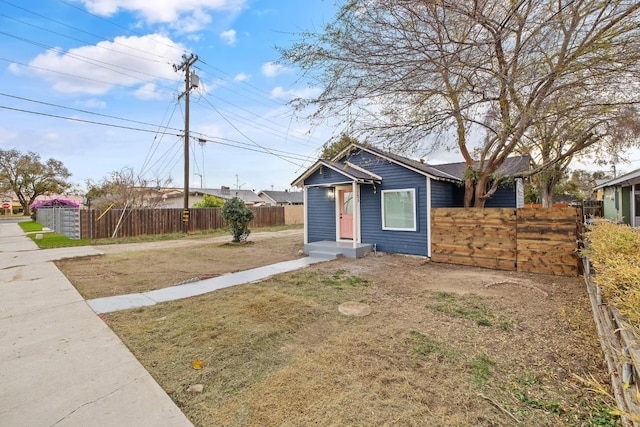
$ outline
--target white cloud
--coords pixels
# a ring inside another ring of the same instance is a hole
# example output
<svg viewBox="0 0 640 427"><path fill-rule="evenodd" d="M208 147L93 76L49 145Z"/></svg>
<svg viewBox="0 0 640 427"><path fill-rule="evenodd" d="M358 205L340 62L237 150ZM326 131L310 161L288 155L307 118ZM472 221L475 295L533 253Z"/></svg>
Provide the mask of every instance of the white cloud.
<svg viewBox="0 0 640 427"><path fill-rule="evenodd" d="M263 64L262 68L262 72L265 76L270 77L275 77L285 72L289 71L289 69L282 65L274 62L268 62Z"/></svg>
<svg viewBox="0 0 640 427"><path fill-rule="evenodd" d="M212 20L211 16L202 10L199 9L170 22L170 27L179 33L187 34L196 32L208 26Z"/></svg>
<svg viewBox="0 0 640 427"><path fill-rule="evenodd" d="M306 88L294 90L286 90L279 86L278 86L271 90L271 95L275 98L284 100L288 100L296 98L300 98L305 99L316 97L321 93L321 90L317 88Z"/></svg>
<svg viewBox="0 0 640 427"><path fill-rule="evenodd" d="M235 30L231 29L230 30L224 31L220 34L220 38L227 44L232 46L235 45L236 41L237 41L236 36L237 35Z"/></svg>
<svg viewBox="0 0 640 427"><path fill-rule="evenodd" d="M137 98L143 100L152 100L161 99L163 96L163 94L158 92L154 83L146 83L134 92Z"/></svg>
<svg viewBox="0 0 640 427"><path fill-rule="evenodd" d="M109 91L116 86L134 87L167 79L177 81L182 77L166 63L180 63L183 47L163 35L153 34L139 37L118 37L111 41L103 41L94 46L85 46L64 51L55 48L37 56L29 63L29 71L51 83L53 90L66 93L100 95ZM17 73L26 69L18 67L9 67L12 72Z"/></svg>
<svg viewBox="0 0 640 427"><path fill-rule="evenodd" d="M103 16L111 16L121 11L127 11L135 13L142 17L147 23L170 23L178 21L182 21L187 17L195 17L196 20L206 14L206 11L222 11L237 12L243 8L247 0L160 0L156 1L140 0L82 0L83 3L90 12Z"/></svg>
<svg viewBox="0 0 640 427"><path fill-rule="evenodd" d="M241 81L239 82L247 81L249 80L251 76L245 73L238 73L234 78L235 81Z"/></svg>

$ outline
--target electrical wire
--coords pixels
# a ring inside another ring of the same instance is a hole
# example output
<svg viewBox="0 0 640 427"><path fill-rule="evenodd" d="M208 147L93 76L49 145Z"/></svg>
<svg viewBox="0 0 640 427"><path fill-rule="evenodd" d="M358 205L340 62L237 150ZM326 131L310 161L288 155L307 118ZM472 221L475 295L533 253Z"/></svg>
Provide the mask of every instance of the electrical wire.
<svg viewBox="0 0 640 427"><path fill-rule="evenodd" d="M102 84L112 86L130 89L130 86L125 85L117 83L108 82L74 74L67 73L59 71L36 66L15 61L5 58L0 57L0 61L4 61L12 64L16 64L33 69L40 70L61 75L73 78ZM145 89L142 87L136 90L156 94L168 94L172 96L173 92L168 92L155 89L156 90L151 90Z"/></svg>
<svg viewBox="0 0 640 427"><path fill-rule="evenodd" d="M77 27L68 24L62 21L57 20L29 9L25 8L4 0L0 0L0 2L7 4L41 18L68 28L73 30L75 32L80 32L96 38L101 41L106 41L105 37L89 32ZM24 24L74 40L89 44L91 43L61 33L55 32L53 30L35 25L1 13L0 15ZM125 44L113 40L112 43L116 45L121 46L145 54L145 59L151 61L148 57L150 52ZM156 55L159 59L160 57L164 61L156 60L152 62L165 63L168 61L172 61L172 59ZM139 58L144 58L141 56L129 55ZM119 53L125 54L124 52L116 51Z"/></svg>
<svg viewBox="0 0 640 427"><path fill-rule="evenodd" d="M16 36L0 30L0 34L9 37L58 53L62 55L85 63L112 71L120 75L124 75L140 81L143 83L151 83L158 79L165 80L173 83L174 80L161 76L155 75L141 71L118 65L109 63L96 59L74 53L62 49L22 37ZM142 75L153 77L154 80L144 80L141 78L134 75L121 72L124 70ZM84 78L76 74L67 74L77 78ZM39 68L29 64L21 64L28 67ZM102 81L113 86L114 83ZM51 72L57 72L53 70L47 70ZM115 68L120 69L120 70L113 69Z"/></svg>

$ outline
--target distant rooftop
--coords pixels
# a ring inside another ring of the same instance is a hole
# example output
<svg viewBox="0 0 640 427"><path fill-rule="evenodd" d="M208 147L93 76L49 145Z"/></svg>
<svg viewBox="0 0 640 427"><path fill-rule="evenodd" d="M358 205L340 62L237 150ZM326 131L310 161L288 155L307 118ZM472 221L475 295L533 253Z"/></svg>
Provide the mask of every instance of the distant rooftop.
<svg viewBox="0 0 640 427"><path fill-rule="evenodd" d="M304 200L303 192L298 191L294 192L286 191L282 191L264 190L258 193L259 196L265 195L269 199L278 204L302 204Z"/></svg>

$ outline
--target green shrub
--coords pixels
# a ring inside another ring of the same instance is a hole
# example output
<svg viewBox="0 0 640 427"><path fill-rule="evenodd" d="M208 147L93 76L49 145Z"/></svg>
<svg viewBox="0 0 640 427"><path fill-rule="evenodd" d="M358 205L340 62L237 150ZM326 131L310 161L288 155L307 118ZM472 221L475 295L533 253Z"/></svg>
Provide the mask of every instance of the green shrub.
<svg viewBox="0 0 640 427"><path fill-rule="evenodd" d="M250 233L248 226L249 222L253 219L254 214L244 203L241 199L235 197L226 201L221 210L222 217L227 221L229 225L228 227L233 237L233 242L238 242L245 241Z"/></svg>
<svg viewBox="0 0 640 427"><path fill-rule="evenodd" d="M586 235L586 248L581 252L589 258L596 271L594 278L595 282L601 289L603 298L607 304L616 307L634 325L640 326L640 232L626 225L617 224L604 220L599 220L588 228Z"/></svg>
<svg viewBox="0 0 640 427"><path fill-rule="evenodd" d="M224 199L222 199L213 195L203 194L203 200L199 202L194 203L193 206L195 208L219 208L223 206L225 202Z"/></svg>

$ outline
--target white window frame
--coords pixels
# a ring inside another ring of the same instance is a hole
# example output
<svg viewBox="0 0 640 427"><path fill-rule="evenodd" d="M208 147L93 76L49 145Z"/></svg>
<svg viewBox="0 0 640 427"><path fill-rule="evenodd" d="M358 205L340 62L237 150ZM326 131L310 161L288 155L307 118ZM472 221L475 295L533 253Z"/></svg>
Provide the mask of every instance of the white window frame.
<svg viewBox="0 0 640 427"><path fill-rule="evenodd" d="M381 221L383 230L398 231L417 231L417 217L416 194L416 188L405 188L401 189L397 189L381 190ZM412 196L413 210L413 225L411 228L407 228L387 227L385 223L385 197L386 193L398 193L400 192L410 192Z"/></svg>

